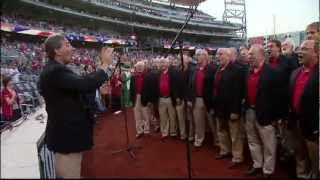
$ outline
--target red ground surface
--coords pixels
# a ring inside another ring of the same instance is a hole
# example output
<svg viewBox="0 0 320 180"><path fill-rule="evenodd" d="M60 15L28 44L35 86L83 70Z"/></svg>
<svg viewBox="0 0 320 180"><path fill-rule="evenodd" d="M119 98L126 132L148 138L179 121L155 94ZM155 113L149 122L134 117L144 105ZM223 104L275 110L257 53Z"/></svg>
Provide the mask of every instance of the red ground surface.
<svg viewBox="0 0 320 180"><path fill-rule="evenodd" d="M186 145L184 141L182 141L177 138L169 138L163 141L160 140L160 133L152 133L148 136L144 136L139 139L135 139L135 125L133 117L133 113L131 109L128 110L128 124L130 144L142 146L142 149L134 150L137 160L132 159L127 151L116 154L111 154L115 151L126 148L126 143L125 122L123 113L116 115L108 113L104 114L95 129L95 145L93 149L84 154L82 169L82 177L107 178L170 178L187 178L188 175L187 170ZM249 177L245 176L245 172L250 168L251 163L250 156L246 146L245 155L246 159L244 164L237 168L233 169L228 168L231 159L215 160L215 158L218 154L218 148L212 146L212 139L209 133L207 134L205 142L202 148L196 149L191 145L191 155L192 177L199 178L260 178L259 176L253 177ZM274 177L282 179L287 179L289 175L278 167Z"/></svg>

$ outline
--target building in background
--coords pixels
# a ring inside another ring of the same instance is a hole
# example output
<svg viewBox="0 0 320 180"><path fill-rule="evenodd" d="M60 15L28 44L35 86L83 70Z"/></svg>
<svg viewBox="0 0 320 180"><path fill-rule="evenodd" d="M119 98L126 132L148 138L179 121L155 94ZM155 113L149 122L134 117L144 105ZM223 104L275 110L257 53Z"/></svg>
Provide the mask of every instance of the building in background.
<svg viewBox="0 0 320 180"><path fill-rule="evenodd" d="M279 40L279 41L283 42L287 39L291 39L294 42L295 46L296 47L297 47L302 43L305 38L305 32L303 31L296 31L294 32L280 33L275 35L271 34L273 35L260 36L252 37L248 39L248 43L249 45L256 44L260 44L266 46L268 42L268 40L275 39Z"/></svg>

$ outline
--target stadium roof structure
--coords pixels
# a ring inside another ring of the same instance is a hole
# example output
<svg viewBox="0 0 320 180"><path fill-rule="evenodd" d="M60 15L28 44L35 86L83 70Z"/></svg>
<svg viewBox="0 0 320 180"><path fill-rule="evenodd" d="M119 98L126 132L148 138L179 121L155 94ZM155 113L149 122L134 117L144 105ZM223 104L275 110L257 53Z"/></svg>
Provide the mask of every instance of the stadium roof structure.
<svg viewBox="0 0 320 180"><path fill-rule="evenodd" d="M207 0L151 0L149 1L161 3L166 3L172 5L172 4L176 5L187 6L194 6L203 2Z"/></svg>
<svg viewBox="0 0 320 180"><path fill-rule="evenodd" d="M193 6L201 3L207 0L168 0L171 1L173 3L179 4L187 6Z"/></svg>

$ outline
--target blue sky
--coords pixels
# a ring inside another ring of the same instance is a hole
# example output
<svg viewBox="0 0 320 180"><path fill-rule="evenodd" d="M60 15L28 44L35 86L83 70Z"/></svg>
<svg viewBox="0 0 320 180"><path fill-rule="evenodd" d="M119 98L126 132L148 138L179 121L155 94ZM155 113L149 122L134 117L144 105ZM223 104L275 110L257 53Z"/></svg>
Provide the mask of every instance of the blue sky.
<svg viewBox="0 0 320 180"><path fill-rule="evenodd" d="M276 33L281 33L304 30L306 26L310 23L315 21L319 21L319 0L246 0L247 18L247 25L248 37L250 37L269 34L273 34L274 29L273 26L273 17L275 17ZM199 5L199 9L215 17L219 20L221 20L224 9L224 0L207 0Z"/></svg>

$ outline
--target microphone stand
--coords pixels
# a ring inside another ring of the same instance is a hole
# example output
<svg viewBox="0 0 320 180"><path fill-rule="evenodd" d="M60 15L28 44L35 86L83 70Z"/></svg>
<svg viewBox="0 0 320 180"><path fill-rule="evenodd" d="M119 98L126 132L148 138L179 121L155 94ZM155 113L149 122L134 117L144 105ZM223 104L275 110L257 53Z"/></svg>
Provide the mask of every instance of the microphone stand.
<svg viewBox="0 0 320 180"><path fill-rule="evenodd" d="M126 151L128 152L131 158L136 160L136 156L134 152L134 149L139 149L143 148L140 146L136 146L130 145L129 141L128 124L127 115L127 111L126 107L124 103L123 95L123 91L121 87L122 94L121 92L121 110L123 111L125 124L126 140L126 147L127 148L121 149L112 153L112 155L113 155ZM121 61L121 55L119 55L117 63L113 72L112 71L112 75L109 77L113 77L114 74L118 66L119 69L119 72L121 80L122 84L123 83L122 78Z"/></svg>
<svg viewBox="0 0 320 180"><path fill-rule="evenodd" d="M183 40L181 40L181 38L183 31L196 11L199 4L196 4L194 8L191 6L190 5L189 12L190 14L186 18L185 22L176 36L173 41L169 50L169 52L173 50L174 45L178 42L179 44L179 50L181 61L181 71L183 75L183 79L185 80L187 75L184 71L185 67L184 68L183 49ZM192 179L191 159L190 148L190 144L188 139L189 137L189 130L190 132L189 122L187 118L188 109L187 105L188 106L186 98L184 98L184 111L185 115L184 118L186 129L187 138L186 139L186 147L187 165L188 179ZM193 114L192 117L191 121L193 121Z"/></svg>

